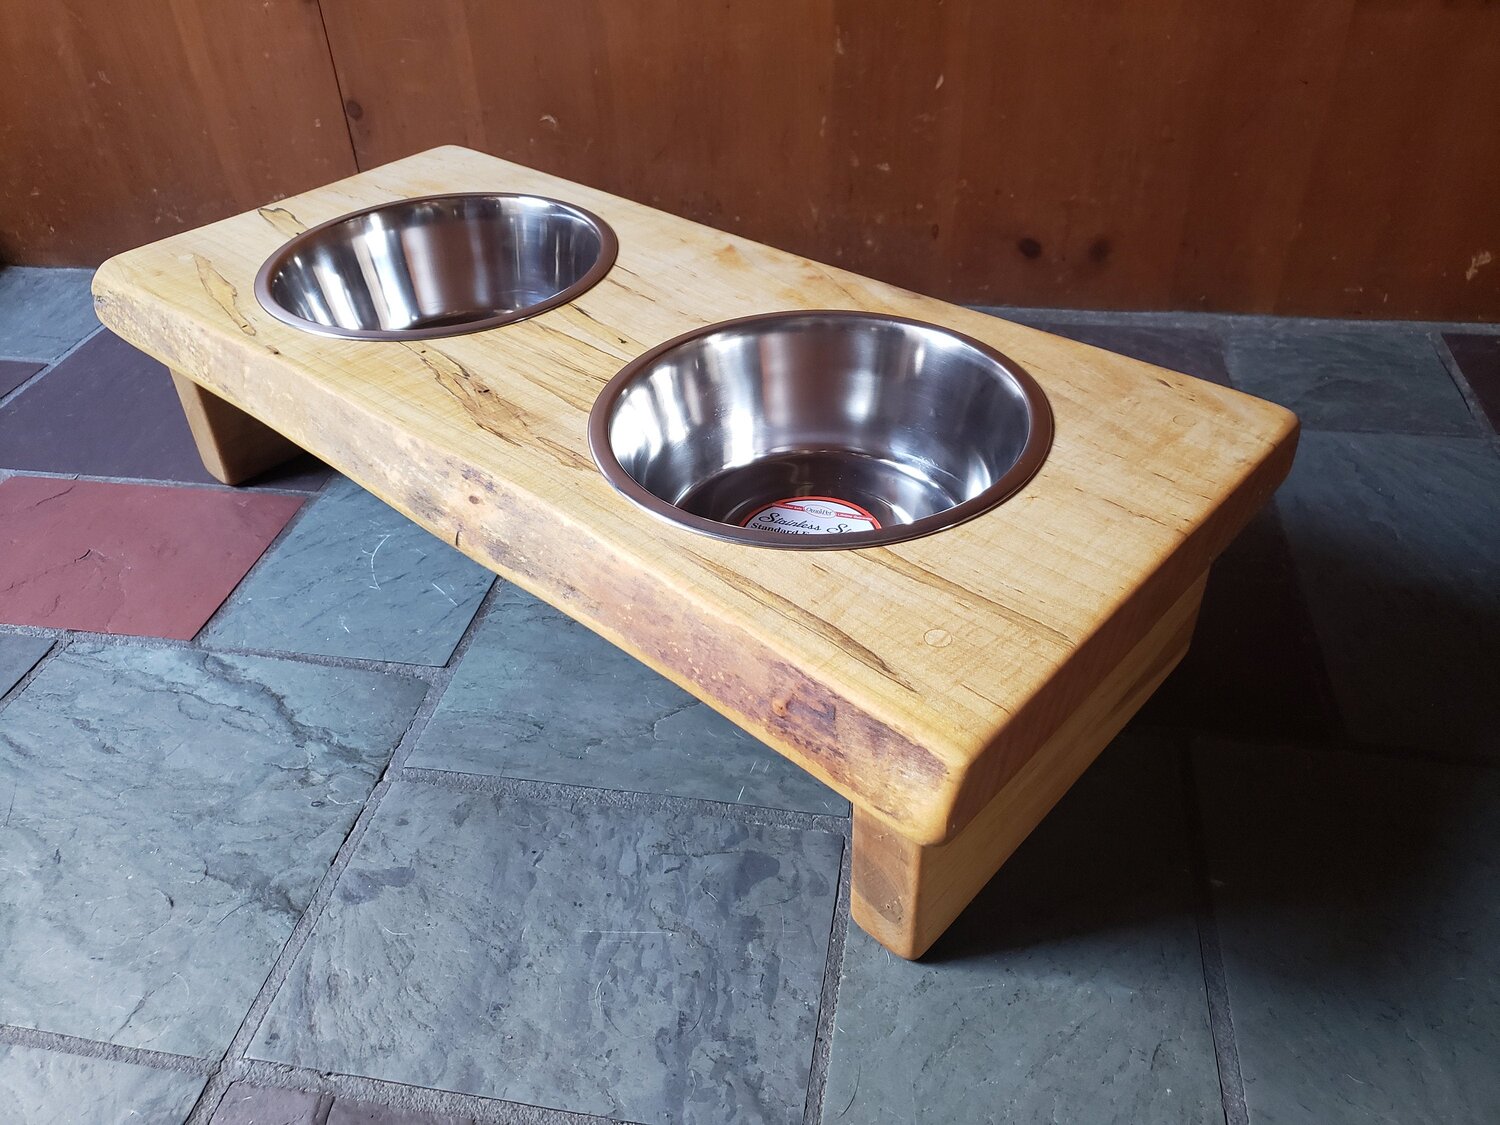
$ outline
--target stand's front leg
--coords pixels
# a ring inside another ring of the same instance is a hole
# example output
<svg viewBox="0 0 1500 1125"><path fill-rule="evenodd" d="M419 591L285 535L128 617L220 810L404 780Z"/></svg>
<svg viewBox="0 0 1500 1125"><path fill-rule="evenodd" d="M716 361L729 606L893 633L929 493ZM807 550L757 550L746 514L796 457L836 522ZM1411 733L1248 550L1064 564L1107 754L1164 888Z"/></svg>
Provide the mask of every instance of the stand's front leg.
<svg viewBox="0 0 1500 1125"><path fill-rule="evenodd" d="M302 450L283 436L231 404L204 390L193 381L174 371L172 376L200 456L209 473L225 484L239 484L302 454Z"/></svg>
<svg viewBox="0 0 1500 1125"><path fill-rule="evenodd" d="M921 956L941 935L1173 669L1187 650L1206 583L1206 575L1196 580L1162 618L963 829L942 844L925 845L914 842L894 828L857 808L854 813L851 914L858 925L896 955L910 960Z"/></svg>

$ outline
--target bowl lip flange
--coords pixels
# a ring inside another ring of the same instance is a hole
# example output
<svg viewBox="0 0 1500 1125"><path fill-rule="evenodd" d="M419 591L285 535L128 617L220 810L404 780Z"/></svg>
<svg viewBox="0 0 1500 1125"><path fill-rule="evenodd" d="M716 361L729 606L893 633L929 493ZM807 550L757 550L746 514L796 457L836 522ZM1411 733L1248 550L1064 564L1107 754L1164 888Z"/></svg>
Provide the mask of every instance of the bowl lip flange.
<svg viewBox="0 0 1500 1125"><path fill-rule="evenodd" d="M595 464L614 489L657 518L678 527L728 542L784 550L843 550L884 546L919 538L952 528L992 509L1022 489L1040 470L1053 444L1054 422L1050 403L1040 385L1025 369L995 348L963 332L929 321L865 310L803 308L754 314L707 324L668 339L636 357L612 377L596 398L588 418L588 441ZM625 389L641 372L678 346L717 332L770 321L788 321L803 318L823 318L876 321L939 332L973 348L996 365L1020 389L1031 421L1027 439L1015 463L982 493L951 508L910 522L872 531L814 535L796 535L739 527L691 514L657 497L628 474L615 455L607 435L614 408Z"/></svg>
<svg viewBox="0 0 1500 1125"><path fill-rule="evenodd" d="M280 245L262 264L253 283L257 303L276 320L295 328L327 338L404 342L466 335L523 321L573 301L599 283L613 267L619 252L619 239L612 227L596 213L569 201L528 192L474 191L441 193L399 198L347 212L309 228ZM348 329L300 317L277 302L270 292L271 277L285 265L297 246L322 231L376 212L420 204L474 198L520 199L548 204L570 212L590 224L600 234L600 252L595 262L579 280L549 298L525 308L464 324L415 329Z"/></svg>

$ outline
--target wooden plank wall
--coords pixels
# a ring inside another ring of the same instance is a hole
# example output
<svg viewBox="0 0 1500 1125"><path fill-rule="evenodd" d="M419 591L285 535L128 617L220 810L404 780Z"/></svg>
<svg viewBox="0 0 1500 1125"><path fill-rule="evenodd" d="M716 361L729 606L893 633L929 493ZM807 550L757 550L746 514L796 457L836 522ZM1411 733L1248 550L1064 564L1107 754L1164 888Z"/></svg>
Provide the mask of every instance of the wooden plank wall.
<svg viewBox="0 0 1500 1125"><path fill-rule="evenodd" d="M340 97L358 165L365 168L445 141L467 144L914 289L965 302L1497 320L1500 311L1500 5L1485 0L1262 0L1258 3L971 0L555 0L543 5L516 0L278 0L273 58L255 51L269 30L213 38L220 100L197 108L198 144L237 155L241 168L216 163L203 188L177 183L178 226L314 181L312 160L336 160L326 108ZM28 238L0 242L0 252L40 260L87 260L138 237L67 178L47 175L38 182L71 198L37 221L22 207ZM150 151L172 150L156 71L137 67L150 117L120 101L112 119ZM256 107L269 118L258 127L241 112L229 141L206 137L218 108ZM315 41L325 30L340 92L318 77ZM169 38L202 9L209 0L172 0ZM98 102L71 73L58 82L66 103ZM110 129L59 146L120 147ZM28 204L0 171L0 209ZM80 25L69 36L107 54L113 46ZM0 134L0 158L16 148L9 125ZM53 8L46 0L6 0L24 7ZM289 161L272 140L286 129ZM110 8L157 10L144 0ZM21 54L4 31L0 51Z"/></svg>
<svg viewBox="0 0 1500 1125"><path fill-rule="evenodd" d="M0 262L92 266L113 253L357 172L317 3L294 0L0 0Z"/></svg>

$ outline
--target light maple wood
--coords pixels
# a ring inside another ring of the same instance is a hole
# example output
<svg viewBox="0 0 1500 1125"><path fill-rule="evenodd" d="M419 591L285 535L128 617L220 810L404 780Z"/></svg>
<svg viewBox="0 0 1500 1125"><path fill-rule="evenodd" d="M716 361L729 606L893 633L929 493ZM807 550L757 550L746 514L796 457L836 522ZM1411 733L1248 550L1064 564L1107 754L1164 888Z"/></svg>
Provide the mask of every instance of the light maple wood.
<svg viewBox="0 0 1500 1125"><path fill-rule="evenodd" d="M302 454L302 450L282 436L244 412L206 391L191 380L173 371L173 380L198 451L206 469L218 480L231 485L242 483Z"/></svg>
<svg viewBox="0 0 1500 1125"><path fill-rule="evenodd" d="M694 694L852 800L864 825L879 822L915 845L937 845L957 835L1048 742L1190 589L1285 475L1295 447L1296 419L1282 408L1201 381L881 284L478 153L449 146L116 257L99 269L94 286L99 316L126 339L356 480L439 537L566 612ZM784 552L724 544L651 519L609 488L587 454L586 413L608 377L644 349L693 327L746 313L815 307L878 310L943 324L992 344L1026 367L1050 397L1057 433L1045 466L1022 492L989 514L926 539L865 551ZM608 277L572 304L495 331L419 343L330 340L285 327L258 307L251 294L257 267L292 232L363 206L435 191L526 191L569 199L601 215L620 235L621 253Z"/></svg>
<svg viewBox="0 0 1500 1125"><path fill-rule="evenodd" d="M952 923L1169 674L1187 651L1207 581L1200 578L1028 761L957 835L941 845L918 845L890 827L855 809L851 912L858 924L893 952L907 959L920 957Z"/></svg>

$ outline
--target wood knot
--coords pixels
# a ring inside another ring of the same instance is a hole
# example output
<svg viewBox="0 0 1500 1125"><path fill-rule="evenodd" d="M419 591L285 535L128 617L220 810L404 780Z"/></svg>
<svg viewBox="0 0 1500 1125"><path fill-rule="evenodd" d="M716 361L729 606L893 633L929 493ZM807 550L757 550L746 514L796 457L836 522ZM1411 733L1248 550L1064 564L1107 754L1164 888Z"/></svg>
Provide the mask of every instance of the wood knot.
<svg viewBox="0 0 1500 1125"><path fill-rule="evenodd" d="M947 631L940 628L935 628L927 630L923 637L924 643L931 647L938 648L944 648L951 644L953 636Z"/></svg>

